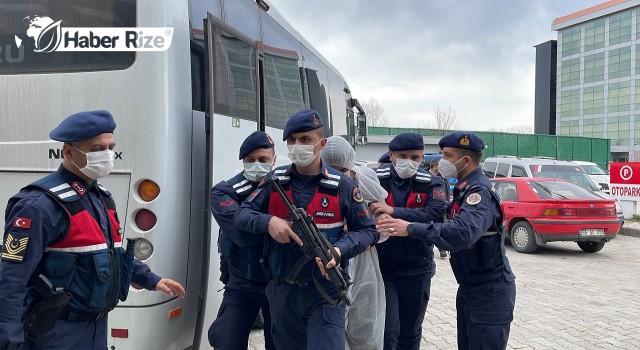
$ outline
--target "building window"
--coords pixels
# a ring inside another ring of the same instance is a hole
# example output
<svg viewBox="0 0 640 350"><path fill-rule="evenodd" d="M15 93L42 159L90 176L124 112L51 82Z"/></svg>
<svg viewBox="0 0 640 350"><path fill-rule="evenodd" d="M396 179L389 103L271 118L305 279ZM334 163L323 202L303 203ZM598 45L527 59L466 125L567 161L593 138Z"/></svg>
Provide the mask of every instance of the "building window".
<svg viewBox="0 0 640 350"><path fill-rule="evenodd" d="M570 120L566 121L560 121L560 126L559 131L558 129L560 135L571 136L579 136L579 121L577 120Z"/></svg>
<svg viewBox="0 0 640 350"><path fill-rule="evenodd" d="M580 114L580 89L575 89L573 90L561 91L561 116L576 116Z"/></svg>
<svg viewBox="0 0 640 350"><path fill-rule="evenodd" d="M608 78L611 79L629 76L631 73L631 47L627 46L609 51L609 61Z"/></svg>
<svg viewBox="0 0 640 350"><path fill-rule="evenodd" d="M635 81L636 86L635 91L636 91L635 96L636 96L635 101L635 109L639 111L640 111L640 79L639 79Z"/></svg>
<svg viewBox="0 0 640 350"><path fill-rule="evenodd" d="M604 80L605 57L603 52L591 55L585 56L584 61L584 82L585 84Z"/></svg>
<svg viewBox="0 0 640 350"><path fill-rule="evenodd" d="M629 145L630 133L630 116L619 116L617 117L609 117L608 124L607 138L611 139L611 146L622 146Z"/></svg>
<svg viewBox="0 0 640 350"><path fill-rule="evenodd" d="M581 27L574 27L562 31L562 56L568 56L580 53Z"/></svg>
<svg viewBox="0 0 640 350"><path fill-rule="evenodd" d="M635 128L635 140L634 145L640 145L640 115L635 115L634 118L635 124L634 122Z"/></svg>
<svg viewBox="0 0 640 350"><path fill-rule="evenodd" d="M608 113L622 112L630 110L630 100L631 94L630 81L624 81L622 82L609 84L608 91Z"/></svg>
<svg viewBox="0 0 640 350"><path fill-rule="evenodd" d="M584 88L583 95L583 114L586 115L600 114L604 113L604 86L600 85L598 86L588 87Z"/></svg>
<svg viewBox="0 0 640 350"><path fill-rule="evenodd" d="M592 119L583 119L583 132L582 136L587 137L591 137L602 138L604 129L604 118L596 118Z"/></svg>
<svg viewBox="0 0 640 350"><path fill-rule="evenodd" d="M561 86L564 87L576 85L580 84L580 58L573 59L562 61L561 72Z"/></svg>
<svg viewBox="0 0 640 350"><path fill-rule="evenodd" d="M616 14L609 17L609 45L613 45L628 42L631 40L631 31L632 21L631 17L632 13L631 11L627 11L620 13Z"/></svg>
<svg viewBox="0 0 640 350"><path fill-rule="evenodd" d="M605 47L605 19L601 19L594 21L590 22L585 25L585 52Z"/></svg>

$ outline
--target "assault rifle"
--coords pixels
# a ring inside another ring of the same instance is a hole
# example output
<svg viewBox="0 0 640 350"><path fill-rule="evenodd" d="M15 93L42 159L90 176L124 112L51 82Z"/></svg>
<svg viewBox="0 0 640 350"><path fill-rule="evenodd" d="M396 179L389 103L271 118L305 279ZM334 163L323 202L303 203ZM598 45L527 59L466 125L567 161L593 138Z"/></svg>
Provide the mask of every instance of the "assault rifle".
<svg viewBox="0 0 640 350"><path fill-rule="evenodd" d="M339 300L333 300L316 279L312 277L315 286L323 297L332 305L338 305L341 299L348 305L351 305L347 294L348 288L352 283L348 275L344 272L340 266L340 257L335 250L324 234L321 233L309 214L302 208L296 208L292 203L275 177L271 177L269 181L284 201L287 207L292 229L299 236L303 243L303 249L305 256L294 268L292 275L295 277L305 263L311 260L315 263L315 257L319 257L324 267L330 262L333 257L336 261L336 266L330 269L325 269L331 281L339 293Z"/></svg>

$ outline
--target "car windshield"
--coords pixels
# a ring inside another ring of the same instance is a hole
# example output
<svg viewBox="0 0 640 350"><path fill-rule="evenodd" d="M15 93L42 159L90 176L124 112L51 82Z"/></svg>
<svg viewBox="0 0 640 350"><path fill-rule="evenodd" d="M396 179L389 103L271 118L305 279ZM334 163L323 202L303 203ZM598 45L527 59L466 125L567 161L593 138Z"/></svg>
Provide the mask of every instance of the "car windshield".
<svg viewBox="0 0 640 350"><path fill-rule="evenodd" d="M579 199L600 199L602 198L582 187L570 182L546 181L531 181L530 184L540 199L566 199L570 200Z"/></svg>
<svg viewBox="0 0 640 350"><path fill-rule="evenodd" d="M555 164L543 165L537 164L539 165L530 165L531 171L534 177L555 178L563 179L571 181L590 191L598 191L599 189L581 168L577 165L559 165Z"/></svg>
<svg viewBox="0 0 640 350"><path fill-rule="evenodd" d="M580 165L580 166L587 174L592 175L606 175L605 171L602 169L597 165Z"/></svg>

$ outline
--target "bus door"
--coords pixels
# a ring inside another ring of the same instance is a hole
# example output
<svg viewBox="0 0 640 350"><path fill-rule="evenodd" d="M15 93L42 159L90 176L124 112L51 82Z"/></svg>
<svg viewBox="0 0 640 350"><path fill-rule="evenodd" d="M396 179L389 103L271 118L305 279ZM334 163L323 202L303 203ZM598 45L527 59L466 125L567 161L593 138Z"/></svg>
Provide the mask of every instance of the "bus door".
<svg viewBox="0 0 640 350"><path fill-rule="evenodd" d="M204 27L206 118L206 141L207 145L206 168L209 173L209 189L218 182L229 179L243 170L242 163L238 158L239 149L244 139L259 128L259 100L258 53L255 40L238 29L232 27L208 12ZM195 342L200 344L200 348L210 348L207 337L207 331L217 314L223 295L223 285L220 281L220 262L218 245L220 228L209 213L210 223L203 248L204 254L201 299L202 304L198 318L196 338ZM209 197L207 189L206 202Z"/></svg>

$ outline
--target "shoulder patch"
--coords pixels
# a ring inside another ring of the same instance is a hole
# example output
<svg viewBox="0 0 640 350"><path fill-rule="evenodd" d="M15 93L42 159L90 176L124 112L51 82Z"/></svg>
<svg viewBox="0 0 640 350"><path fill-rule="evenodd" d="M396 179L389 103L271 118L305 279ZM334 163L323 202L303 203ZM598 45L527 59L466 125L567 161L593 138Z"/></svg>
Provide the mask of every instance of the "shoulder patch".
<svg viewBox="0 0 640 350"><path fill-rule="evenodd" d="M364 199L360 190L357 186L353 189L352 196L354 200L355 201L359 203L363 202Z"/></svg>
<svg viewBox="0 0 640 350"><path fill-rule="evenodd" d="M1 255L0 257L2 260L6 260L18 262L23 262L24 257L26 253L27 248L30 237L26 235L13 232L9 232L6 237L5 241L3 245Z"/></svg>
<svg viewBox="0 0 640 350"><path fill-rule="evenodd" d="M27 218L19 217L15 217L13 223L13 227L16 228L23 228L28 229L32 226L31 225L32 220Z"/></svg>
<svg viewBox="0 0 640 350"><path fill-rule="evenodd" d="M476 205L481 202L481 195L478 193L472 193L467 197L466 202L469 205Z"/></svg>

